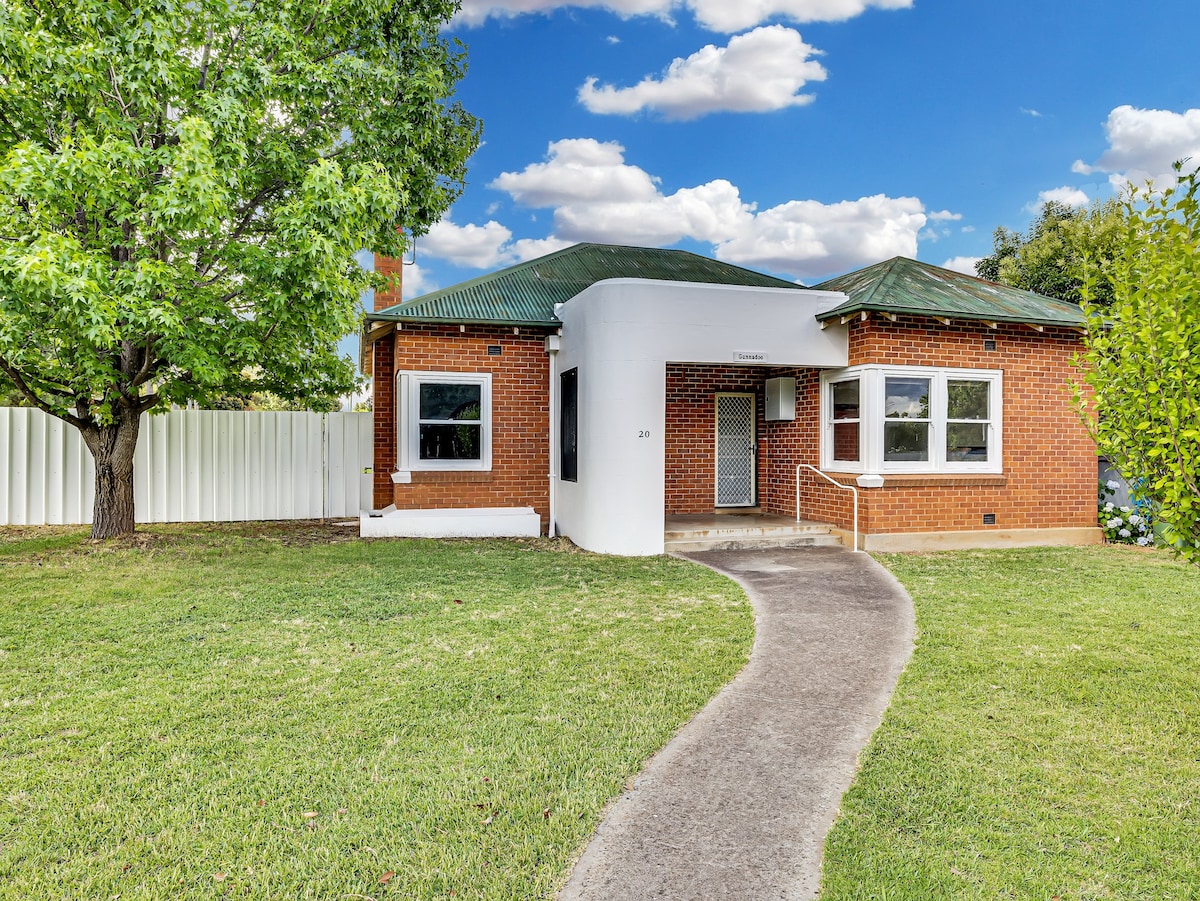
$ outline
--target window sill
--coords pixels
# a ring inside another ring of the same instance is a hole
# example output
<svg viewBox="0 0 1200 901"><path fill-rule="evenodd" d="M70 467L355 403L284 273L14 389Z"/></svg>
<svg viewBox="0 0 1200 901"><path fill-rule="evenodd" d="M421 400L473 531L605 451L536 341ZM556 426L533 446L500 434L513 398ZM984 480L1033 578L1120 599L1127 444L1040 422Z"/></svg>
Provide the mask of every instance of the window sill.
<svg viewBox="0 0 1200 901"><path fill-rule="evenodd" d="M492 470L411 470L409 484L442 484L491 482L493 477Z"/></svg>
<svg viewBox="0 0 1200 901"><path fill-rule="evenodd" d="M911 487L964 485L986 487L1004 487L1007 483L1007 475L992 473L940 473L879 473L884 482L883 487ZM853 484L862 473L830 470L824 470L827 475L844 484Z"/></svg>
<svg viewBox="0 0 1200 901"><path fill-rule="evenodd" d="M964 485L986 487L1001 487L1007 485L1007 478L1004 474L986 473L924 473L882 474L884 479L884 487L911 487Z"/></svg>

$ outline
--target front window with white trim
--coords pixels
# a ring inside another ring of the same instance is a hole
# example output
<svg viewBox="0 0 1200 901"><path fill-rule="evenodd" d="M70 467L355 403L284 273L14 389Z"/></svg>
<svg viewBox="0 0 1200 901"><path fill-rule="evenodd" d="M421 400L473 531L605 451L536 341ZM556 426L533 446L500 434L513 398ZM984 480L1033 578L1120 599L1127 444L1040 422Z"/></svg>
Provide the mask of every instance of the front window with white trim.
<svg viewBox="0 0 1200 901"><path fill-rule="evenodd" d="M398 419L397 428L398 470L489 470L491 466L491 375L486 373L403 372L397 376Z"/></svg>
<svg viewBox="0 0 1200 901"><path fill-rule="evenodd" d="M946 369L926 367L861 366L822 374L822 467L833 471L938 473L973 472L1001 473L1001 424L1002 372L995 370Z"/></svg>

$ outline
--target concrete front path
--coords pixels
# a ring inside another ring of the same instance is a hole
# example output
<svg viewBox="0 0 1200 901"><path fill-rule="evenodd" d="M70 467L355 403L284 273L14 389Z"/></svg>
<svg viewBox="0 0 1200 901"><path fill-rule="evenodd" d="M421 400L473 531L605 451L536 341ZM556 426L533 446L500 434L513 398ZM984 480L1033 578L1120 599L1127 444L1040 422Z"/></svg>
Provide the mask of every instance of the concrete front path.
<svg viewBox="0 0 1200 901"><path fill-rule="evenodd" d="M749 665L653 759L609 811L560 894L559 901L637 901L641 899L808 899L816 896L824 839L855 771L857 756L882 717L898 676L911 652L915 628L911 600L900 585L867 555L840 548L813 548L709 551L685 556L735 578L749 593L756 611L756 639Z"/></svg>

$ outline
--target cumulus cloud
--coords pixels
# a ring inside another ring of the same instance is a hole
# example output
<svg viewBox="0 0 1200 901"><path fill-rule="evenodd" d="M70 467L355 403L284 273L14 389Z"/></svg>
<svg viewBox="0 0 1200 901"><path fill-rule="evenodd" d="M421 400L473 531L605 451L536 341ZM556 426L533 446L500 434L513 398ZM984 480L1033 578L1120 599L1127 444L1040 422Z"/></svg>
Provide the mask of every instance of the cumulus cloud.
<svg viewBox="0 0 1200 901"><path fill-rule="evenodd" d="M928 218L930 222L939 223L951 221L960 221L964 216L960 213L955 213L948 210L928 212Z"/></svg>
<svg viewBox="0 0 1200 901"><path fill-rule="evenodd" d="M1090 199L1086 193L1081 189L1069 186L1064 186L1039 192L1037 201L1027 205L1026 209L1030 212L1037 213L1047 202L1054 202L1064 204L1071 207L1082 207L1087 205Z"/></svg>
<svg viewBox="0 0 1200 901"><path fill-rule="evenodd" d="M572 7L603 8L624 17L651 15L667 20L680 10L690 11L701 25L711 30L729 33L740 32L773 19L789 19L798 23L843 21L857 16L871 8L890 10L911 8L914 0L463 0L461 11L455 20L468 25L479 25L490 17L509 18L530 13L547 13L559 8Z"/></svg>
<svg viewBox="0 0 1200 901"><path fill-rule="evenodd" d="M590 112L627 115L647 110L657 111L669 119L686 120L721 111L746 112L765 112L811 103L814 95L799 93L806 83L825 80L827 73L823 66L811 58L820 52L804 42L799 32L774 24L733 37L725 47L707 46L688 57L675 59L660 78L648 77L633 87L597 86L597 78L588 78L578 93L579 100Z"/></svg>
<svg viewBox="0 0 1200 901"><path fill-rule="evenodd" d="M422 295L431 291L437 290L438 286L433 280L432 276L423 268L420 262L405 266L402 273L402 300L409 300Z"/></svg>
<svg viewBox="0 0 1200 901"><path fill-rule="evenodd" d="M972 276L976 276L976 264L983 258L972 256L955 256L942 263L942 268L958 272Z"/></svg>
<svg viewBox="0 0 1200 901"><path fill-rule="evenodd" d="M531 207L551 207L569 203L607 200L617 202L645 199L657 195L658 189L654 179L642 169L624 164L624 147L616 142L601 142L589 139L566 139L550 143L546 162L531 164L520 172L506 172L497 177L489 186L509 193L517 201Z"/></svg>
<svg viewBox="0 0 1200 901"><path fill-rule="evenodd" d="M919 199L909 197L893 198L881 195L828 204L812 200L796 200L761 211L741 197L738 188L723 178L664 194L657 179L639 167L625 163L623 146L583 138L551 143L546 160L500 176L490 186L509 192L519 203L553 210L555 239L566 241L593 241L668 246L686 238L710 243L717 258L809 279L851 269L898 255L915 256L919 234L929 220ZM958 214L940 213L944 220Z"/></svg>
<svg viewBox="0 0 1200 901"><path fill-rule="evenodd" d="M514 242L509 228L493 220L481 226L473 224L458 226L448 219L443 219L430 228L429 234L419 240L420 252L468 268L489 269L511 265L549 253L567 246L572 242L551 237L546 239L520 239ZM408 295L408 286L406 281L404 294Z"/></svg>
<svg viewBox="0 0 1200 901"><path fill-rule="evenodd" d="M793 201L756 213L751 222L734 237L716 245L716 256L726 261L788 273L798 277L810 277L849 270L896 256L916 256L919 234L927 219L920 201L912 197L891 198L882 194L855 200L826 204L811 200Z"/></svg>
<svg viewBox="0 0 1200 901"><path fill-rule="evenodd" d="M1165 110L1141 109L1123 104L1110 112L1105 127L1109 147L1093 165L1077 160L1071 168L1077 173L1087 175L1098 173L1107 174L1111 183L1118 187L1128 183L1140 186L1151 180L1162 187L1174 182L1172 163L1189 158L1194 166L1200 163L1200 109L1190 109L1182 113Z"/></svg>
<svg viewBox="0 0 1200 901"><path fill-rule="evenodd" d="M774 18L785 18L799 23L844 21L856 17L871 8L886 10L908 9L912 7L914 0L685 0L685 5L692 10L700 23L711 30L731 33L743 30Z"/></svg>

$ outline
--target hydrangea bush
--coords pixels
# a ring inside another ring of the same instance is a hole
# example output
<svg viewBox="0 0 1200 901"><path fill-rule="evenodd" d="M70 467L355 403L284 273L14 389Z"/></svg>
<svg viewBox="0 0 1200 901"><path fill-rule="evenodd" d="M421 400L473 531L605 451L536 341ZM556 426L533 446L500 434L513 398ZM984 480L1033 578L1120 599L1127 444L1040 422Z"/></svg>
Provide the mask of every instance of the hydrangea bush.
<svg viewBox="0 0 1200 901"><path fill-rule="evenodd" d="M1111 499L1121 485L1114 479L1099 484L1098 497L1098 523L1104 531L1107 542L1133 544L1144 547L1154 544L1154 532L1147 503L1135 498L1134 506L1114 504Z"/></svg>

